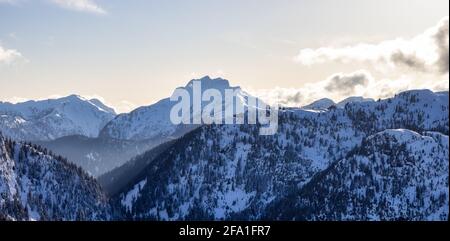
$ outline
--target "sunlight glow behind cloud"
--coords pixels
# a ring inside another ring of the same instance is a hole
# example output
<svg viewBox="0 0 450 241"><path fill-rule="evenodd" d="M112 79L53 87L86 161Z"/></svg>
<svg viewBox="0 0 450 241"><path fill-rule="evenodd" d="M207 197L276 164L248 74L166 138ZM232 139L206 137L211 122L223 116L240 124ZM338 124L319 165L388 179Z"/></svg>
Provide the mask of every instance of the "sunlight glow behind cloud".
<svg viewBox="0 0 450 241"><path fill-rule="evenodd" d="M417 71L422 71L439 72L443 74L448 73L449 31L449 21L448 16L443 19L435 26L427 30L423 33L411 39L398 38L394 40L389 40L374 44L361 43L354 45L342 47L323 47L315 49L307 48L301 50L298 56L294 59L304 65L310 66L315 64L319 64L331 61L346 63L351 63L355 61L364 62L364 61L376 64L384 63L393 68L400 67L405 67Z"/></svg>

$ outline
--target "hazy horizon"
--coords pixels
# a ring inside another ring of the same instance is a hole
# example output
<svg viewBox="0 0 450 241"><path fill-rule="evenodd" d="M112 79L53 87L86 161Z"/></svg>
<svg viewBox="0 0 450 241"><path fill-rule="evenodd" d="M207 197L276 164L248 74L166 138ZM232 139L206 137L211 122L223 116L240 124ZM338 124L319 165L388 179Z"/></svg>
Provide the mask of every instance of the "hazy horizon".
<svg viewBox="0 0 450 241"><path fill-rule="evenodd" d="M236 86L269 100L278 99L289 105L300 106L322 97L327 97L337 101L349 96L359 95L372 98L387 97L402 90L417 89L448 90L448 17L449 2L445 0L419 1L375 1L347 0L343 3L329 0L277 1L264 0L230 1L152 1L36 0L0 0L0 101L14 102L76 94L90 98L97 98L121 112L128 112L136 107L148 105L169 96L176 87L183 86L190 80L208 75L228 79L231 85Z"/></svg>

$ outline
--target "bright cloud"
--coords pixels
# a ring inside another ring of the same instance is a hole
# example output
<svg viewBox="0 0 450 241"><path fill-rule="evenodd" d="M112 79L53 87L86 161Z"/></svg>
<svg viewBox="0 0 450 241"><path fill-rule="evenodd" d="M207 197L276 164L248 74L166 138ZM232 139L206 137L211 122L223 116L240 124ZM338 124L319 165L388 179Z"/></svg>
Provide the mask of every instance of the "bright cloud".
<svg viewBox="0 0 450 241"><path fill-rule="evenodd" d="M365 71L361 70L349 74L339 73L333 75L328 78L324 83L324 89L329 92L342 94L343 95L349 95L354 93L356 89L360 87L362 88L366 87L369 83L373 82L373 78L370 73Z"/></svg>
<svg viewBox="0 0 450 241"><path fill-rule="evenodd" d="M139 106L129 101L123 100L122 101L114 106L114 108L117 112L118 113L126 113L130 112L138 107Z"/></svg>
<svg viewBox="0 0 450 241"><path fill-rule="evenodd" d="M300 107L311 103L316 100L326 97L338 102L350 96L360 96L374 99L391 97L400 92L415 89L429 89L435 91L449 90L448 73L437 80L431 75L422 75L415 77L404 75L394 79L384 78L386 79L376 79L368 72L364 70L359 70L354 72L345 74L341 73L334 74L321 81L313 83L309 83L300 88L282 88L278 87L273 89L259 90L249 90L250 93L260 98L270 104L279 104L283 106L294 107Z"/></svg>
<svg viewBox="0 0 450 241"><path fill-rule="evenodd" d="M99 101L108 107L110 107L114 109L114 111L118 113L118 114L130 112L138 107L138 105L126 100L122 100L118 102L115 102L113 103L107 100L103 97L97 94L93 94L95 95L83 95L83 97L89 100L91 100L95 99Z"/></svg>
<svg viewBox="0 0 450 241"><path fill-rule="evenodd" d="M130 112L138 107L138 105L126 100L122 100L116 103L112 103L108 101L100 95L95 94L93 95L79 95L83 98L87 100L97 100L107 107L112 108L115 112L119 114L122 113L126 113ZM38 100L57 99L62 98L68 96L66 95L55 94L53 95L47 96L39 98L33 98L33 99L16 96L10 97L11 98L0 99L0 102L7 102L16 104L18 103L22 103L31 100L40 101ZM98 102L93 102L96 103Z"/></svg>
<svg viewBox="0 0 450 241"><path fill-rule="evenodd" d="M7 63L7 64L22 58L22 54L16 50L14 49L6 49L1 46L0 47L0 63Z"/></svg>
<svg viewBox="0 0 450 241"><path fill-rule="evenodd" d="M301 64L309 66L333 61L337 62L354 64L359 63L369 63L374 72L383 77L374 78L367 70L360 70L350 73L340 73L334 74L321 81L307 84L298 89L278 88L274 90L255 91L256 95L270 103L277 103L287 106L304 106L320 98L326 97L338 101L351 96L362 96L376 99L390 97L399 92L414 89L430 89L436 91L449 90L449 18L445 17L438 24L413 38L409 39L400 38L381 42L377 44L363 43L341 47L323 47L315 49L303 49L295 59Z"/></svg>
<svg viewBox="0 0 450 241"><path fill-rule="evenodd" d="M321 81L307 84L301 88L282 88L278 87L270 90L264 90L248 91L252 94L257 96L270 104L278 103L283 106L297 107L305 105L320 98L327 97L335 100L339 100L352 95L363 95L368 86L373 84L375 81L371 74L364 70L360 70L347 74L341 73L336 73Z"/></svg>
<svg viewBox="0 0 450 241"><path fill-rule="evenodd" d="M79 11L83 11L100 14L106 14L107 12L93 1L91 0L51 0L51 1L60 6L69 9Z"/></svg>
<svg viewBox="0 0 450 241"><path fill-rule="evenodd" d="M324 63L328 61L333 61L345 63L351 63L355 61L375 63L384 63L391 67L405 67L417 71L425 71L443 74L448 73L449 55L449 18L445 17L435 26L427 30L423 33L411 39L406 39L400 38L393 40L389 40L376 44L372 44L362 43L354 45L342 47L323 47L316 49L309 48L301 50L298 56L294 59L304 65L310 65Z"/></svg>
<svg viewBox="0 0 450 241"><path fill-rule="evenodd" d="M17 0L0 0L0 3L2 3L15 4L19 1Z"/></svg>
<svg viewBox="0 0 450 241"><path fill-rule="evenodd" d="M49 1L61 7L77 11L81 11L99 14L105 14L108 12L93 1L95 0L46 0L44 1ZM11 4L14 5L25 1L22 0L0 0L0 4L1 3Z"/></svg>
<svg viewBox="0 0 450 241"><path fill-rule="evenodd" d="M0 102L6 102L15 104L18 103L22 103L27 101L30 99L15 96L13 97L0 100Z"/></svg>

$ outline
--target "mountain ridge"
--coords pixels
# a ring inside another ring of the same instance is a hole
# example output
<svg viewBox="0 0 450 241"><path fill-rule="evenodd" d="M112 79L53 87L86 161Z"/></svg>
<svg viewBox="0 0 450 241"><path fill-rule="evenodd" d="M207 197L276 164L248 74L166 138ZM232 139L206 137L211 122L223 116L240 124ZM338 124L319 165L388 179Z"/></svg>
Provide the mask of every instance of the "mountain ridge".
<svg viewBox="0 0 450 241"><path fill-rule="evenodd" d="M0 129L5 134L17 140L50 140L69 135L78 134L84 135L90 137L94 137L98 135L100 129L116 115L113 109L108 107L97 100L92 101L78 95L71 95L61 98L36 101L30 101L14 104L7 102L0 102Z"/></svg>
<svg viewBox="0 0 450 241"><path fill-rule="evenodd" d="M161 100L152 105L140 107L128 113L119 115L105 126L100 132L100 137L131 140L142 140L160 138L175 138L197 127L194 125L174 125L170 120L170 110L177 102L170 101L170 97ZM183 87L175 88L180 89L187 90L192 99L193 94L193 83L196 81L201 84L202 94L205 90L212 89L218 90L224 96L225 89L231 89L237 91L239 95L235 99L240 105L247 106L243 100L248 94L239 87L234 87L230 86L229 81L225 79L219 78L212 79L208 76L198 79L194 79L190 81ZM200 113L192 113L191 109L191 116L197 115ZM225 107L233 103L224 103ZM205 104L201 104L202 108ZM192 109L192 100L191 101L191 107Z"/></svg>
<svg viewBox="0 0 450 241"><path fill-rule="evenodd" d="M21 142L17 142L4 138L0 131L0 197L0 219L7 220L20 220L24 221L39 220L107 220L112 218L112 209L106 196L96 181L80 168L61 157L57 157L41 147Z"/></svg>
<svg viewBox="0 0 450 241"><path fill-rule="evenodd" d="M366 138L361 146L357 147L344 158L334 163L328 168L315 176L312 181L299 189L291 192L288 196L272 204L267 210L264 218L272 220L414 220L448 220L449 211L448 206L449 201L448 184L448 136L431 132L426 132L422 135L414 131L403 129L391 129L376 133Z"/></svg>
<svg viewBox="0 0 450 241"><path fill-rule="evenodd" d="M400 128L405 129L404 138L413 140L417 134L409 135L413 133L434 133L448 139L448 93L434 93L430 91L417 90L400 93L394 97L378 101L347 103L344 108L329 109L323 112L313 112L301 109L291 109L281 112L279 132L273 136L262 137L257 134L256 127L247 125L217 125L203 126L176 141L174 145L154 159L140 175L117 195L113 198L115 206L122 209L126 217L136 220L254 220L279 218L269 213L273 205L282 201L287 193L307 185L322 175L323 171L334 167L336 163L352 153L373 136L383 135L393 128L397 134ZM443 147L435 158L442 163L449 162ZM275 209L274 213L288 211L294 199L290 199L282 210ZM394 218L399 214L386 212L386 216L377 217L381 220ZM357 213L353 217L357 220L366 220ZM440 220L447 217L438 214L433 220ZM414 154L414 150L404 149L407 155ZM400 149L394 146L385 153ZM281 220L290 220L290 216L283 216ZM335 216L332 220L340 220L344 218ZM358 195L349 190L347 195ZM444 202L448 204L448 193ZM400 186L401 191L408 186ZM176 176L172 170L177 170ZM404 216L409 219L413 216Z"/></svg>

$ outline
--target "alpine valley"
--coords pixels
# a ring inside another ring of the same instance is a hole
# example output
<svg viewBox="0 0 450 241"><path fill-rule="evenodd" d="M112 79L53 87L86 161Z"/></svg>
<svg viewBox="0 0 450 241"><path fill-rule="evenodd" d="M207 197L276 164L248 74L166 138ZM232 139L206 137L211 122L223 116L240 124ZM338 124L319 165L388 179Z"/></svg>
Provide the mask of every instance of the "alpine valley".
<svg viewBox="0 0 450 241"><path fill-rule="evenodd" d="M278 114L278 132L274 135L259 135L259 125L240 124L174 125L169 118L170 110L176 103L167 98L149 106L141 107L129 113L116 115L115 111L98 100L91 100L75 95L63 98L14 104L0 102L0 219L11 220L346 220L449 220L449 93L424 90L405 91L385 99L376 100L359 97L350 97L339 103L324 98L304 107L282 107ZM243 101L248 94L239 87L231 87L226 79L205 77L199 80L204 90L215 89L222 93L226 89L233 89L237 94L238 104L244 105L246 110L257 107L248 105ZM182 88L191 93L193 80Z"/></svg>

